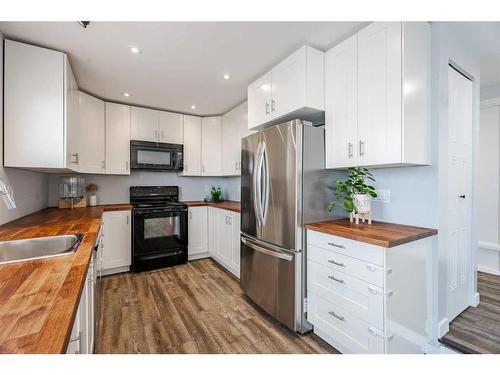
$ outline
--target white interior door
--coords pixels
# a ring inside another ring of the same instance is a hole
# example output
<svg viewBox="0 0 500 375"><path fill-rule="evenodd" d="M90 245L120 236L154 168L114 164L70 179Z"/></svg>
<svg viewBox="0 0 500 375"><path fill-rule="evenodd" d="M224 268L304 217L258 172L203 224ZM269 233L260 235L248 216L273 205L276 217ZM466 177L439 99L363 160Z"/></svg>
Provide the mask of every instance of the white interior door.
<svg viewBox="0 0 500 375"><path fill-rule="evenodd" d="M449 111L448 116L449 120L448 147L448 204L447 237L448 257L447 262L449 286L448 314L451 321L470 305L472 300L472 276L471 237L472 215L471 195L472 185L472 164L473 90L473 82L449 65L448 80L448 101Z"/></svg>

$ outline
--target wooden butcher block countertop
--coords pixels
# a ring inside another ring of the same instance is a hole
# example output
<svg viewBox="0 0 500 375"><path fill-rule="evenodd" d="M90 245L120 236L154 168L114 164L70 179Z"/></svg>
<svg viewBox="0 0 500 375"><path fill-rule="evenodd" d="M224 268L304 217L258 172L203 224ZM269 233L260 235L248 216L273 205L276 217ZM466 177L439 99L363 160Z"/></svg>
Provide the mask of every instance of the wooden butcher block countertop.
<svg viewBox="0 0 500 375"><path fill-rule="evenodd" d="M366 223L355 224L350 222L348 218L314 223L304 225L307 229L371 244L387 248L393 247L435 235L437 234L437 230L433 229L382 222L373 221L371 225Z"/></svg>
<svg viewBox="0 0 500 375"><path fill-rule="evenodd" d="M187 204L189 206L187 207L205 206L209 206L227 210L240 213L240 202L232 201L215 202L195 201L184 201L183 203Z"/></svg>
<svg viewBox="0 0 500 375"><path fill-rule="evenodd" d="M130 210L130 204L118 204L84 208L66 209L48 208L0 226L0 241L23 239L37 237L83 233L84 237L75 254L43 259L19 262L0 265L0 353L65 353L86 275L96 237L98 233L103 211Z"/></svg>

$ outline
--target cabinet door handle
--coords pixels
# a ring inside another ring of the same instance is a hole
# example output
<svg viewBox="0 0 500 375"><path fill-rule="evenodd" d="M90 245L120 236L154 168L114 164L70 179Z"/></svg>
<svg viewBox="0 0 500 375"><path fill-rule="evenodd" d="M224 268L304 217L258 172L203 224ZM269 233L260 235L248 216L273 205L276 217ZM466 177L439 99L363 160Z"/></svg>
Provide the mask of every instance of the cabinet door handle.
<svg viewBox="0 0 500 375"><path fill-rule="evenodd" d="M341 321L345 321L345 317L341 315L339 315L333 311L329 311L328 313L334 317Z"/></svg>
<svg viewBox="0 0 500 375"><path fill-rule="evenodd" d="M362 157L365 155L364 146L364 142L360 140L359 143L359 156Z"/></svg>
<svg viewBox="0 0 500 375"><path fill-rule="evenodd" d="M345 264L343 263L337 262L334 260L328 260L329 263L342 267L345 267Z"/></svg>
<svg viewBox="0 0 500 375"><path fill-rule="evenodd" d="M376 271L376 267L372 265L368 264L367 263L366 267L368 270L373 272Z"/></svg>
<svg viewBox="0 0 500 375"><path fill-rule="evenodd" d="M369 333L376 337L380 336L379 335L379 334L374 328L370 327L368 329Z"/></svg>
<svg viewBox="0 0 500 375"><path fill-rule="evenodd" d="M349 142L348 145L348 158L352 158L353 156L353 143Z"/></svg>
<svg viewBox="0 0 500 375"><path fill-rule="evenodd" d="M154 136L157 140L158 136L158 132L156 129L155 131L154 135L155 134Z"/></svg>
<svg viewBox="0 0 500 375"><path fill-rule="evenodd" d="M266 102L265 105L265 113L267 116L270 112L269 111L269 103Z"/></svg>
<svg viewBox="0 0 500 375"><path fill-rule="evenodd" d="M328 245L339 248L345 249L345 246L344 245L340 245L332 242L329 242Z"/></svg>
<svg viewBox="0 0 500 375"><path fill-rule="evenodd" d="M102 161L102 168L105 169L105 161Z"/></svg>
<svg viewBox="0 0 500 375"><path fill-rule="evenodd" d="M189 211L189 219L192 220L192 211Z"/></svg>
<svg viewBox="0 0 500 375"><path fill-rule="evenodd" d="M343 284L346 282L342 279L339 279L335 277L332 275L331 275L327 277L330 278L328 279L335 281L339 283Z"/></svg>
<svg viewBox="0 0 500 375"><path fill-rule="evenodd" d="M205 171L205 168L203 164L202 166L202 173L206 172Z"/></svg>
<svg viewBox="0 0 500 375"><path fill-rule="evenodd" d="M377 289L373 288L375 287L369 286L368 287L368 291L373 294L378 294L378 293Z"/></svg>
<svg viewBox="0 0 500 375"><path fill-rule="evenodd" d="M73 161L71 162L78 165L79 163L79 155L78 153L74 153L70 155L75 158L75 159L74 163Z"/></svg>
<svg viewBox="0 0 500 375"><path fill-rule="evenodd" d="M126 168L124 169L128 170L129 168L129 163L130 162L126 161Z"/></svg>
<svg viewBox="0 0 500 375"><path fill-rule="evenodd" d="M127 214L126 219L126 223L128 226L129 222L129 217Z"/></svg>
<svg viewBox="0 0 500 375"><path fill-rule="evenodd" d="M272 99L271 104L271 112L274 112L276 107L276 103L274 99Z"/></svg>

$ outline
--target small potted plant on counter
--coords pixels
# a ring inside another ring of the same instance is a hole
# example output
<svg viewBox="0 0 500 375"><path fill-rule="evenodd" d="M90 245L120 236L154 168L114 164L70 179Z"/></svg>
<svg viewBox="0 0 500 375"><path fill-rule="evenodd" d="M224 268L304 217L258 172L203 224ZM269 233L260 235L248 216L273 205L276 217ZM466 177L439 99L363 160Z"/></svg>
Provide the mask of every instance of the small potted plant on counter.
<svg viewBox="0 0 500 375"><path fill-rule="evenodd" d="M221 198L222 192L220 187L218 187L212 186L211 191L210 189L211 199L214 202L218 202L224 200Z"/></svg>
<svg viewBox="0 0 500 375"><path fill-rule="evenodd" d="M348 169L348 178L344 181L340 180L336 181L333 187L331 187L335 194L335 201L331 202L327 207L330 212L334 211L336 205L342 205L349 214L351 223L355 219L357 225L361 217L363 223L366 218L371 225L371 198L376 198L377 194L374 187L366 183L366 180L376 181L367 168L359 167L352 167Z"/></svg>
<svg viewBox="0 0 500 375"><path fill-rule="evenodd" d="M89 206L96 206L97 204L97 200L96 193L98 189L96 184L91 183L86 186L86 191L88 195L89 201Z"/></svg>

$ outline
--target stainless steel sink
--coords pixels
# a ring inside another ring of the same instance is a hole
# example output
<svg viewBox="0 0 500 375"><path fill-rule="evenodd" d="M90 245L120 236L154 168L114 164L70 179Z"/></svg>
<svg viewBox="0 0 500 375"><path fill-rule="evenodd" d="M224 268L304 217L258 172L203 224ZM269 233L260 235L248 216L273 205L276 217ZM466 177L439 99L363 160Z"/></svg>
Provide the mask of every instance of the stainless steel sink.
<svg viewBox="0 0 500 375"><path fill-rule="evenodd" d="M65 235L45 237L41 237L21 240L5 241L0 242L0 264L53 257L72 254L75 253L83 237L83 234L77 234L75 235Z"/></svg>

